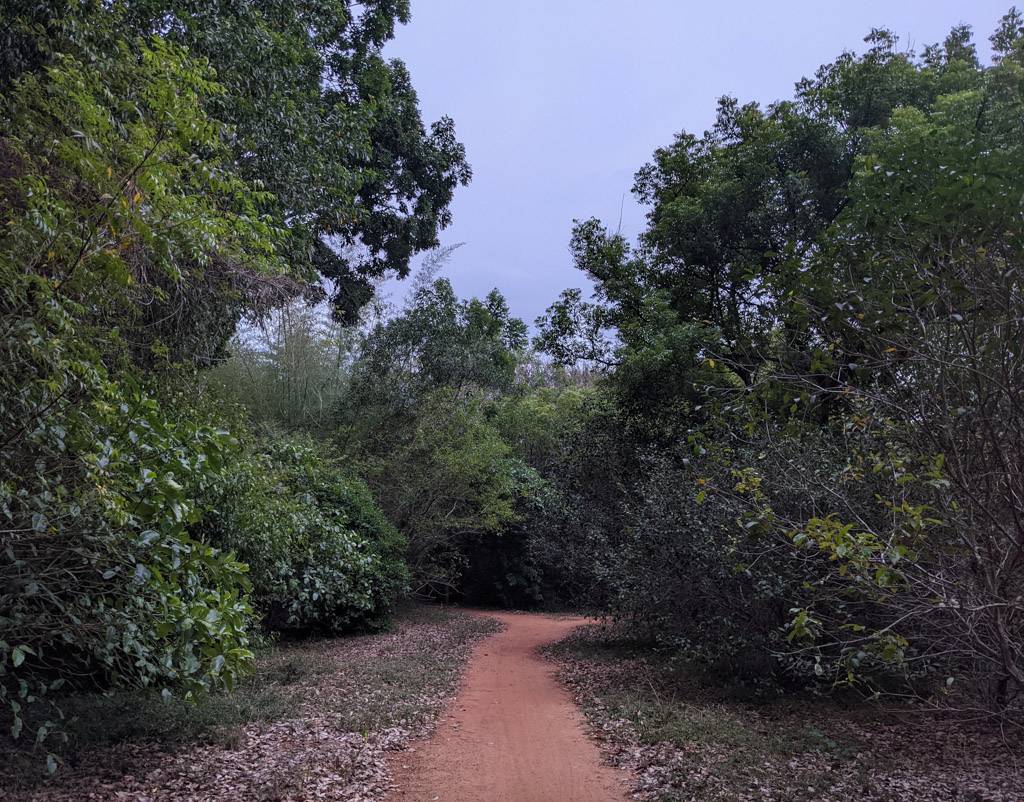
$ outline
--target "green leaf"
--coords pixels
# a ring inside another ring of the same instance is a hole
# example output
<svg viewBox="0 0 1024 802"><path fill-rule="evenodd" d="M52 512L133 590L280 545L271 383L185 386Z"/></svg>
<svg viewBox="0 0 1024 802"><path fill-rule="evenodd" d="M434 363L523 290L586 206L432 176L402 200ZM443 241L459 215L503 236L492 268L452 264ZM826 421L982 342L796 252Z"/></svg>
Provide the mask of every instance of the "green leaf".
<svg viewBox="0 0 1024 802"><path fill-rule="evenodd" d="M35 654L28 646L20 645L13 649L11 657L13 666L18 667L24 662L26 654Z"/></svg>

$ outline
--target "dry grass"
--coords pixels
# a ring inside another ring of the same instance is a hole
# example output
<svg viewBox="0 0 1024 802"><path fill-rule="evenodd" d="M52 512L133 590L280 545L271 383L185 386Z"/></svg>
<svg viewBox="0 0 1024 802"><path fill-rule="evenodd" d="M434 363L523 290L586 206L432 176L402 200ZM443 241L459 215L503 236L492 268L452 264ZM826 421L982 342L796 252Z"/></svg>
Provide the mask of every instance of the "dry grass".
<svg viewBox="0 0 1024 802"><path fill-rule="evenodd" d="M401 613L392 631L374 635L285 644L260 656L257 672L235 693L208 697L197 704L165 703L150 694L91 695L65 699L63 706L73 715L62 767L55 778L44 778L39 754L13 754L0 765L0 783L6 800L220 800L375 800L388 789L385 755L428 729L454 690L473 643L498 627L496 622L437 607L415 607Z"/></svg>
<svg viewBox="0 0 1024 802"><path fill-rule="evenodd" d="M589 626L548 650L559 666L561 676L584 709L610 761L635 771L637 798L651 802L939 802L1021 802L1024 798L1024 755L1017 744L995 731L967 725L917 709L886 710L864 704L852 705L816 698L758 700L696 677L686 666L625 644L607 630Z"/></svg>

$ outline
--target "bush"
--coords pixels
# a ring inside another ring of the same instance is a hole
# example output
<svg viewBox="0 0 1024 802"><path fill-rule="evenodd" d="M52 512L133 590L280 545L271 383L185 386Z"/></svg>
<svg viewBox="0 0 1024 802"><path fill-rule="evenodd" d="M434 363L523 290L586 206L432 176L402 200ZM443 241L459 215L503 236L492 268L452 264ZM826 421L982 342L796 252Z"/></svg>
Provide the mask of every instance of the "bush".
<svg viewBox="0 0 1024 802"><path fill-rule="evenodd" d="M494 535L515 518L516 499L521 492L522 465L512 457L510 450L487 418L479 398L459 399L450 389L442 388L423 398L412 421L392 422L395 431L401 431L405 436L386 451L363 455L359 464L389 520L408 538L408 560L415 592L432 596L447 596L456 589L465 559L460 547L467 537Z"/></svg>
<svg viewBox="0 0 1024 802"><path fill-rule="evenodd" d="M511 609L556 608L564 601L562 579L545 550L553 523L559 521L563 510L560 494L530 467L513 464L512 474L519 489L512 516L497 532L471 533L461 539L460 550L465 559L458 584L461 600L469 604L501 607Z"/></svg>
<svg viewBox="0 0 1024 802"><path fill-rule="evenodd" d="M189 536L188 527L204 513L195 499L221 480L234 439L180 404L173 413L126 378L116 383L96 364L77 381L68 354L42 340L21 350L7 341L9 354L36 358L37 377L22 386L25 401L45 384L67 378L78 405L56 405L28 431L23 425L31 413L17 402L4 406L3 429L8 451L0 469L0 511L7 529L0 565L0 694L13 713L12 734L21 734L21 709L65 684L109 684L163 687L165 694L181 688L187 696L216 687L229 686L251 665L250 634L251 615L245 566ZM6 372L0 379L5 399L18 399ZM37 722L36 740L43 741L53 721Z"/></svg>
<svg viewBox="0 0 1024 802"><path fill-rule="evenodd" d="M187 695L233 682L251 663L245 566L189 536L204 510L195 500L221 479L233 438L180 398L162 404L147 387L134 361L132 329L140 310L167 299L161 283L190 287L211 263L247 256L252 270L275 270L271 230L250 213L259 196L225 169L220 127L205 116L205 102L219 90L205 67L158 39L121 44L89 66L62 55L45 74L26 75L3 99L0 145L0 198L4 216L0 249L0 543L0 698L12 715L11 733L17 738L26 724L21 715L39 698L69 684L116 684L155 687ZM37 743L45 740L53 721L32 722Z"/></svg>
<svg viewBox="0 0 1024 802"><path fill-rule="evenodd" d="M392 602L407 586L407 572L403 560L404 540L382 515L364 483L346 473L310 438L284 436L264 432L235 465L230 478L208 500L214 511L202 522L201 535L205 541L232 552L249 565L254 601L269 628L280 631L341 631L382 628L387 622Z"/></svg>
<svg viewBox="0 0 1024 802"><path fill-rule="evenodd" d="M534 608L560 609L585 605L590 599L580 580L584 573L582 549L577 549L571 534L581 519L559 485L585 417L583 409L592 392L574 385L527 388L521 385L515 391L497 400L487 412L496 430L522 464L512 463L517 490L513 513L495 533L467 535L460 546L466 560L458 588L467 602L519 609ZM546 377L558 382L559 376Z"/></svg>

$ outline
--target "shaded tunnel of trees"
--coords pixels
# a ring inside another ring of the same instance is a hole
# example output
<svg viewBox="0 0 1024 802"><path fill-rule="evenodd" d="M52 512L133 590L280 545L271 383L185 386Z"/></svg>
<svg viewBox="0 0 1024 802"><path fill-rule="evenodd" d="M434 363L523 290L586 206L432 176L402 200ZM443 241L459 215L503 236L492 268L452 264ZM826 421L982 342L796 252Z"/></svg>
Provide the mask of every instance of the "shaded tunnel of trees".
<svg viewBox="0 0 1024 802"><path fill-rule="evenodd" d="M0 155L0 694L13 738L57 738L60 720L45 703L81 687L141 686L188 697L238 682L267 633L305 635L381 629L396 599L409 595L495 607L591 610L628 625L636 636L748 684L908 694L1019 723L1024 695L1024 19L1012 10L992 37L994 60L980 63L968 28L914 54L883 29L797 84L794 96L765 107L723 97L710 131L680 134L637 172L634 191L648 210L646 230L632 243L590 218L572 226L571 254L594 291L565 290L530 332L499 292L462 300L440 273L450 250L438 248L454 193L472 174L450 119L424 124L407 69L380 52L409 10L402 0L321 3L129 2L3 4ZM406 276L419 253L429 254L397 307L374 296L383 277Z"/></svg>

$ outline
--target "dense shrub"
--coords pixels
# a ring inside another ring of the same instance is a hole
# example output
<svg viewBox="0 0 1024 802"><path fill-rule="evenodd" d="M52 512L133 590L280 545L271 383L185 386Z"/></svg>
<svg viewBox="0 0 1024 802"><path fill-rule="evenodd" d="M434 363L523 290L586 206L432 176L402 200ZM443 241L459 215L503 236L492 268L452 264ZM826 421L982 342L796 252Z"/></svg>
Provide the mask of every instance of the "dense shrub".
<svg viewBox="0 0 1024 802"><path fill-rule="evenodd" d="M36 698L67 685L115 683L163 688L166 694L181 689L186 695L232 683L250 666L251 614L245 565L189 536L188 525L200 518L204 510L194 500L223 478L226 458L234 451L228 434L179 409L174 417L141 391L105 379L78 387L80 406L52 412L13 448L8 427L8 449L0 474L0 511L6 524L5 547L0 560L0 694L14 713L13 735L21 731L20 711ZM41 741L52 723L35 722Z"/></svg>
<svg viewBox="0 0 1024 802"><path fill-rule="evenodd" d="M187 285L211 263L247 254L250 270L276 270L271 229L249 216L258 196L223 169L220 129L204 116L203 102L218 90L205 69L174 48L157 41L123 44L91 66L62 56L45 76L30 75L4 97L0 165L0 197L4 213L0 247L0 511L3 522L0 572L0 694L14 715L13 734L22 730L21 712L37 697L64 684L96 682L154 686L187 693L230 683L251 661L245 567L189 536L188 529L204 512L195 500L221 478L233 440L188 398L155 397L134 366L130 336L140 306L156 306L166 297L157 285L165 279ZM50 725L43 722L35 734L42 741Z"/></svg>
<svg viewBox="0 0 1024 802"><path fill-rule="evenodd" d="M560 524L565 511L558 491L529 466L512 464L517 491L512 515L496 531L468 533L459 539L459 549L463 559L457 586L458 596L464 603L514 609L559 608L565 605L568 597L563 575L558 569L560 564L547 550L556 543L553 530Z"/></svg>
<svg viewBox="0 0 1024 802"><path fill-rule="evenodd" d="M200 527L203 540L231 552L249 566L254 603L269 627L274 630L335 632L384 627L395 597L407 588L407 572L403 561L405 541L385 518L362 481L343 471L324 449L307 438L262 433L233 467L230 476L208 499L212 510Z"/></svg>
<svg viewBox="0 0 1024 802"><path fill-rule="evenodd" d="M507 607L559 609L588 606L595 600L585 570L595 554L574 536L586 517L580 508L572 506L561 482L573 469L593 390L567 380L565 375L547 369L539 386L531 386L529 376L523 377L514 389L490 405L487 416L520 465L516 470L518 489L512 516L493 534L477 534L464 537L460 546L466 559L458 589L467 602Z"/></svg>
<svg viewBox="0 0 1024 802"><path fill-rule="evenodd" d="M383 453L365 453L359 463L390 521L408 538L407 558L413 579L413 591L428 595L449 595L456 589L464 561L462 543L469 537L494 535L515 518L517 497L524 491L525 471L487 418L479 399L456 400L446 387L422 399L414 417L403 426L404 438Z"/></svg>

